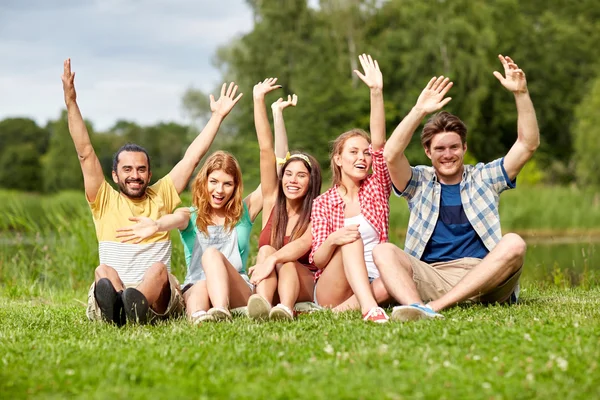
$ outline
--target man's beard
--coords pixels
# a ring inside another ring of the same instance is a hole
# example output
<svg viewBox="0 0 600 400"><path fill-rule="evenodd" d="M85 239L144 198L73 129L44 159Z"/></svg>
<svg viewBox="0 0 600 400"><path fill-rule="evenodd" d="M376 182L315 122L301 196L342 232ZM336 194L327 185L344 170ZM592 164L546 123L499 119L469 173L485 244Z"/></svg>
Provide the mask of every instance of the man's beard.
<svg viewBox="0 0 600 400"><path fill-rule="evenodd" d="M120 191L128 197L134 199L138 199L144 197L146 193L146 189L148 185L147 183L140 179L137 180L132 179L123 181L119 180L118 184ZM127 185L128 182L131 183L135 182L140 183L140 188L135 190L131 190Z"/></svg>

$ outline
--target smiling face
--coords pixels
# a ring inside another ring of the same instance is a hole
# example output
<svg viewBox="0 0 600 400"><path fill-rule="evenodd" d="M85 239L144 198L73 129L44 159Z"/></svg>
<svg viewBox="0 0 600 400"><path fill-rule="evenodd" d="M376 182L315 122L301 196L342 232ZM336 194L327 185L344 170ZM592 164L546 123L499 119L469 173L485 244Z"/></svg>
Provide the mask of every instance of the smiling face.
<svg viewBox="0 0 600 400"><path fill-rule="evenodd" d="M440 182L444 184L452 184L461 183L464 163L464 158L467 148L466 142L463 144L459 134L452 132L442 132L433 136L430 143L429 148L425 147L426 154L431 161Z"/></svg>
<svg viewBox="0 0 600 400"><path fill-rule="evenodd" d="M235 189L235 181L233 176L222 170L215 170L208 175L207 184L207 191L210 204L213 209L221 209L230 201Z"/></svg>
<svg viewBox="0 0 600 400"><path fill-rule="evenodd" d="M118 156L116 172L112 172L113 181L118 185L121 192L126 196L133 199L138 199L144 197L151 178L151 173L149 169L148 160L146 154L142 152L122 151Z"/></svg>
<svg viewBox="0 0 600 400"><path fill-rule="evenodd" d="M341 170L342 179L344 176L358 183L367 177L372 164L372 157L369 148L369 143L363 136L353 136L345 141L340 154L333 155L335 163Z"/></svg>
<svg viewBox="0 0 600 400"><path fill-rule="evenodd" d="M302 161L299 160L288 163L283 173L281 182L284 195L290 200L296 200L304 198L308 190L310 182L310 172Z"/></svg>

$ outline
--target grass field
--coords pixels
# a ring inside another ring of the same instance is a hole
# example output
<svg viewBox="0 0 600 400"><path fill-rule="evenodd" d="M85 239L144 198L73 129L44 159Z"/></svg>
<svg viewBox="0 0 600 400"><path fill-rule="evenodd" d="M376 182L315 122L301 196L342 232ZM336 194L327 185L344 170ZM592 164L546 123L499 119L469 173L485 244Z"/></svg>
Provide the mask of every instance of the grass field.
<svg viewBox="0 0 600 400"><path fill-rule="evenodd" d="M541 240L530 246L523 283L522 303L512 306L463 306L445 311L446 320L376 326L361 322L358 313L333 314L327 311L302 316L294 323L255 323L240 317L233 322L192 327L184 318L153 326L128 326L123 329L87 321L85 314L86 291L97 263L97 245L92 221L82 193L69 192L47 197L0 191L0 355L0 398L171 399L187 398L368 399L585 399L600 398L600 339L597 332L600 321L600 272L596 242L549 244L556 235L596 237L600 226L600 202L595 192L564 188L525 188L502 195L501 208L504 232L518 230ZM401 243L408 216L405 200L391 198L391 241ZM183 255L176 233L171 268L180 279L185 274ZM260 225L257 221L253 238L255 244Z"/></svg>
<svg viewBox="0 0 600 400"><path fill-rule="evenodd" d="M0 392L3 399L23 398L146 399L215 398L248 399L260 398L285 399L585 399L600 398L600 339L598 335L600 290L562 290L525 287L520 305L508 306L459 306L446 312L444 320L378 326L360 321L357 313L333 314L327 311L302 316L294 323L255 323L244 318L236 318L233 323L211 323L193 328L183 319L152 326L129 326L122 328L86 321L83 308L67 293L47 293L33 300L10 300L5 296L0 296L0 349L2 360Z"/></svg>

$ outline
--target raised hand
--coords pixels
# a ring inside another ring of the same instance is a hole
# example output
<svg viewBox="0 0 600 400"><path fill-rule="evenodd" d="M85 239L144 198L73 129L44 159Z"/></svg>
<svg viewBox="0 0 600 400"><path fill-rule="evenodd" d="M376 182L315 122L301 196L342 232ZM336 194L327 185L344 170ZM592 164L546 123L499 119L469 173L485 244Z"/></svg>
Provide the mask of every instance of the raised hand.
<svg viewBox="0 0 600 400"><path fill-rule="evenodd" d="M64 69L63 74L61 78L63 85L64 97L65 103L67 106L72 103L76 103L76 93L75 89L74 84L75 73L71 71L71 59L69 58L64 61Z"/></svg>
<svg viewBox="0 0 600 400"><path fill-rule="evenodd" d="M249 269L248 272L250 275L250 282L255 285L256 285L263 280L269 276L274 269L276 264L274 260L268 257L263 263L257 264Z"/></svg>
<svg viewBox="0 0 600 400"><path fill-rule="evenodd" d="M282 87L281 85L276 85L277 78L266 78L265 80L256 84L253 89L253 95L254 99L260 99L264 98L266 94L274 90L278 89Z"/></svg>
<svg viewBox="0 0 600 400"><path fill-rule="evenodd" d="M505 77L500 73L496 71L493 72L494 75L506 89L514 93L522 93L527 92L527 84L525 74L509 56L505 57L501 55L497 55L504 68Z"/></svg>
<svg viewBox="0 0 600 400"><path fill-rule="evenodd" d="M223 84L221 90L220 98L216 101L212 93L210 96L210 107L213 114L219 115L222 117L226 117L231 110L240 99L244 93L239 93L236 98L236 93L239 87L233 82L231 82L228 87L226 83Z"/></svg>
<svg viewBox="0 0 600 400"><path fill-rule="evenodd" d="M292 94L294 95L288 95L287 101L280 97L276 102L274 102L271 106L272 110L275 111L282 111L289 106L296 107L298 98L296 94Z"/></svg>
<svg viewBox="0 0 600 400"><path fill-rule="evenodd" d="M155 234L158 230L158 226L157 222L150 218L146 217L130 217L129 220L137 223L131 226L117 229L117 233L116 238L121 239L122 243L133 241L133 243L138 244L143 240Z"/></svg>
<svg viewBox="0 0 600 400"><path fill-rule="evenodd" d="M359 60L363 69L364 74L358 70L354 70L358 77L371 89L383 90L383 79L382 74L379 68L377 61L372 59L370 55L363 54L359 56Z"/></svg>
<svg viewBox="0 0 600 400"><path fill-rule="evenodd" d="M359 230L359 224L352 224L339 229L333 233L335 235L334 244L340 246L351 243L361 238Z"/></svg>
<svg viewBox="0 0 600 400"><path fill-rule="evenodd" d="M444 98L445 96L453 85L449 78L442 76L437 77L433 77L422 92L417 100L416 107L427 113L431 113L439 110L444 107L447 103L451 101L452 97Z"/></svg>

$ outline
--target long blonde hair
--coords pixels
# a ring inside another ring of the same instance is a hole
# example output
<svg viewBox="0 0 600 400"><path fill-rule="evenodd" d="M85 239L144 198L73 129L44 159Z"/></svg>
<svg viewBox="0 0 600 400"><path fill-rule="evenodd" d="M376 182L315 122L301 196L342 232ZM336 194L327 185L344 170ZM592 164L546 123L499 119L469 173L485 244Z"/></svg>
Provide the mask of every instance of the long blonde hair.
<svg viewBox="0 0 600 400"><path fill-rule="evenodd" d="M192 186L192 204L197 210L196 225L201 232L208 236L208 226L212 224L212 217L213 209L209 198L208 187L208 176L215 171L222 171L230 175L234 178L234 191L232 196L224 206L225 214L225 229L232 230L238 222L242 216L243 210L243 187L241 169L236 159L230 153L223 151L215 151L206 161L203 166L194 179Z"/></svg>
<svg viewBox="0 0 600 400"><path fill-rule="evenodd" d="M336 164L335 160L335 156L341 154L346 141L353 137L359 136L365 138L369 144L371 144L371 140L368 133L361 129L355 128L340 135L333 141L332 146L332 150L330 156L330 166L332 174L332 187L337 185L342 186L342 180L341 167Z"/></svg>

